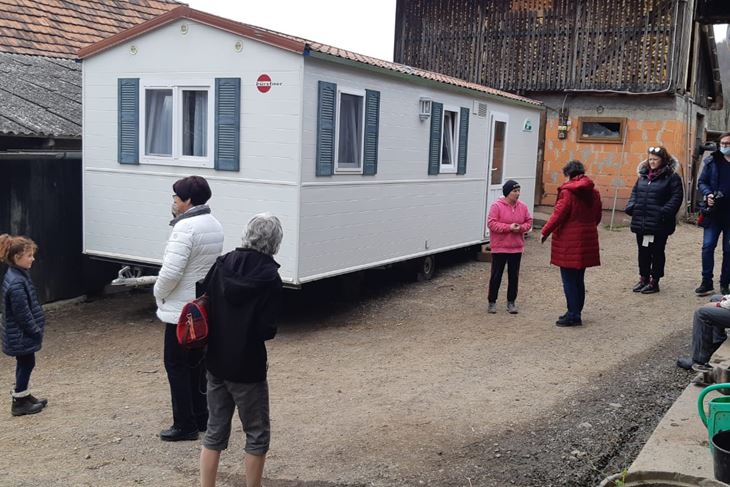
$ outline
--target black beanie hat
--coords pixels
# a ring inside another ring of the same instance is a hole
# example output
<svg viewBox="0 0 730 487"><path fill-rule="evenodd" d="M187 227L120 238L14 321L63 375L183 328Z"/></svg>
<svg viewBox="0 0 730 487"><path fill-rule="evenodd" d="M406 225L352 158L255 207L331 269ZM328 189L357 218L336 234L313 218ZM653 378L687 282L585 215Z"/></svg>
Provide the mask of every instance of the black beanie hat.
<svg viewBox="0 0 730 487"><path fill-rule="evenodd" d="M505 197L516 188L520 188L520 184L516 181L510 179L510 180L506 181L503 186L502 188L503 194Z"/></svg>

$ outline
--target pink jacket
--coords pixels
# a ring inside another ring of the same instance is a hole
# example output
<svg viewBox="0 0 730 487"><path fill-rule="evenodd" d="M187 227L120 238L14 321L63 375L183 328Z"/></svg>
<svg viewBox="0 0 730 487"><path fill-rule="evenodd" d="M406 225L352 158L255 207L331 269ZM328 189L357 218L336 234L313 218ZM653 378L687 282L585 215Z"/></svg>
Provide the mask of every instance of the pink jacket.
<svg viewBox="0 0 730 487"><path fill-rule="evenodd" d="M522 201L518 200L513 207L507 201L505 197L500 197L491 207L489 211L487 224L490 231L490 247L492 253L522 253L524 249L524 233L531 229L533 220L527 207ZM514 223L520 224L520 232L510 232L510 225Z"/></svg>

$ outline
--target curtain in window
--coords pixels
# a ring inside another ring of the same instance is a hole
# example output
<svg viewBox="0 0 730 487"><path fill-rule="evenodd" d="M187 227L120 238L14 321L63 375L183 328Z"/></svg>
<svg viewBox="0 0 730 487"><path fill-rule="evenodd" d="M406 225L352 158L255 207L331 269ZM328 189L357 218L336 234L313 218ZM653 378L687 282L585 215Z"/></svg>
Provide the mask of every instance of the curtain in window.
<svg viewBox="0 0 730 487"><path fill-rule="evenodd" d="M441 164L446 165L450 165L454 164L455 158L455 143L454 139L455 131L455 112L445 111L444 110L443 132L442 159Z"/></svg>
<svg viewBox="0 0 730 487"><path fill-rule="evenodd" d="M338 149L338 165L345 167L352 167L359 168L361 164L360 157L361 151L362 129L362 97L343 93L340 100L340 111Z"/></svg>
<svg viewBox="0 0 730 487"><path fill-rule="evenodd" d="M172 90L168 89L154 89L150 90L146 90L145 111L145 154L150 155L172 155Z"/></svg>
<svg viewBox="0 0 730 487"><path fill-rule="evenodd" d="M183 144L182 155L204 157L207 155L207 117L208 95L207 91L203 91L183 90L183 121L182 128L183 132L182 137Z"/></svg>

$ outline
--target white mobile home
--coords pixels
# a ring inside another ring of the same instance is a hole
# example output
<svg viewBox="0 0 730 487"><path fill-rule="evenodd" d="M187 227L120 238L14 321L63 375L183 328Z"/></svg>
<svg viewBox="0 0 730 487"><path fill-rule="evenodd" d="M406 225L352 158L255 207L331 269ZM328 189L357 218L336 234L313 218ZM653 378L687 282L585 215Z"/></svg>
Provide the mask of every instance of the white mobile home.
<svg viewBox="0 0 730 487"><path fill-rule="evenodd" d="M486 211L508 177L521 181L524 202L533 207L541 103L446 76L380 60L235 22L181 6L165 15L83 49L83 151L84 251L89 255L129 262L159 265L169 230L171 185L175 180L194 173L208 178L214 195L208 204L225 229L226 251L240 244L241 230L252 215L268 210L283 220L285 236L278 258L284 282L293 285L487 241Z"/></svg>

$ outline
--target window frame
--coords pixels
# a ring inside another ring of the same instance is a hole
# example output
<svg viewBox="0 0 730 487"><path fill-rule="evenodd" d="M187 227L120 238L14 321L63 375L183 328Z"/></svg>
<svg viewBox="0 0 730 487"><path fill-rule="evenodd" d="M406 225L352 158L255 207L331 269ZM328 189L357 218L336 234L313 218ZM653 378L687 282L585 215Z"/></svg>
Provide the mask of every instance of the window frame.
<svg viewBox="0 0 730 487"><path fill-rule="evenodd" d="M460 107L450 105L448 106L444 104L442 108L441 135L441 139L439 155L439 174L456 174L458 170L459 148L460 112ZM452 143L452 147L454 147L454 156L451 164L443 164L443 154L444 142L446 135L444 128L445 118L445 112L451 112L455 115L454 124L454 130Z"/></svg>
<svg viewBox="0 0 730 487"><path fill-rule="evenodd" d="M347 87L343 87L337 86L335 117L335 133L334 156L334 161L333 174L363 174L365 161L364 159L366 108L367 96L366 90ZM361 97L362 101L361 118L360 149L360 164L358 168L350 167L340 167L339 154L341 99L342 94L357 96Z"/></svg>
<svg viewBox="0 0 730 487"><path fill-rule="evenodd" d="M510 117L508 113L495 111L490 113L490 133L488 153L489 157L487 169L487 173L488 185L491 190L500 189L504 183L505 171L505 165L508 159L507 154L510 123ZM498 182L494 184L493 180L495 149L495 144L497 123L504 123L504 133L502 155L500 168L500 177Z"/></svg>
<svg viewBox="0 0 730 487"><path fill-rule="evenodd" d="M627 119L624 117L578 117L578 123L577 142L582 143L597 143L622 144L624 140ZM619 123L620 125L618 137L584 136L583 133L583 127L584 123Z"/></svg>
<svg viewBox="0 0 730 487"><path fill-rule="evenodd" d="M139 102L139 164L148 164L183 167L215 168L214 153L215 93L215 79L175 81L154 79L140 79ZM145 150L146 142L146 91L155 89L171 89L173 102L172 117L172 152L171 156L147 155ZM183 155L182 118L183 91L207 91L207 124L206 145L207 153L206 157Z"/></svg>

